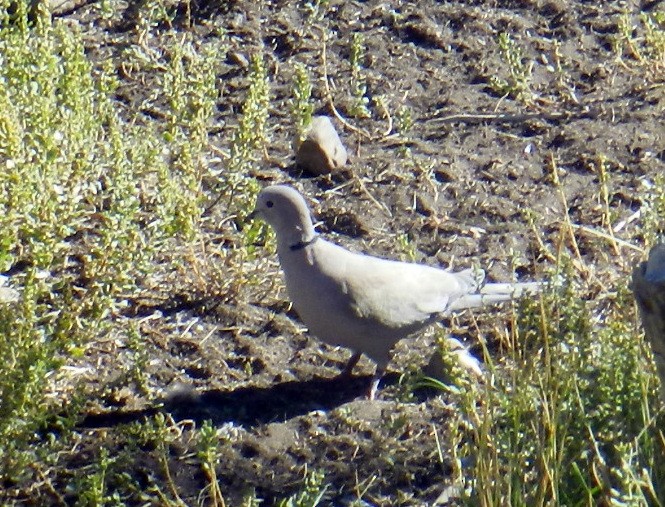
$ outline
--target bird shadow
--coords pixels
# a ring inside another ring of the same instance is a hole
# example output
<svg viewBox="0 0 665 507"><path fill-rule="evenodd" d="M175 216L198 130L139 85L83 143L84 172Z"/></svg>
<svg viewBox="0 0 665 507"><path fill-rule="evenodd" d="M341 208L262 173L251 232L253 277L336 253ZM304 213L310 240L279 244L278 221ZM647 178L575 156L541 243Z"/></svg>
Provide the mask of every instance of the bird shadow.
<svg viewBox="0 0 665 507"><path fill-rule="evenodd" d="M168 413L175 421L193 420L199 423L209 419L216 426L228 423L249 427L274 422L283 422L292 418L317 410L326 411L367 395L372 379L372 375L323 378L317 377L304 381L292 381L280 383L265 387L248 386L229 391L215 389L201 392L187 388L177 389L167 395L154 406L141 410L118 410L86 415L78 426L84 428L110 427L142 420L158 413ZM398 374L386 374L382 380L382 385L394 384L398 378Z"/></svg>

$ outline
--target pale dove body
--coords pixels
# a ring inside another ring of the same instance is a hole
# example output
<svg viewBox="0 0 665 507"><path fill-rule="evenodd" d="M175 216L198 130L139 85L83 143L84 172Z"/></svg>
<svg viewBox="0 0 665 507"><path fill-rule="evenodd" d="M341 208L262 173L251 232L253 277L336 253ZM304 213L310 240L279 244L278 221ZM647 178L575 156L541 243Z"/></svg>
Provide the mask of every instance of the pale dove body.
<svg viewBox="0 0 665 507"><path fill-rule="evenodd" d="M487 284L479 292L479 285L484 275L482 271L467 270L455 273L424 265L388 260L352 252L325 240L315 233L309 210L303 197L290 186L276 185L264 189L258 197L254 214L263 217L275 230L280 264L283 269L288 293L298 314L313 335L330 344L348 347L355 352L345 371L349 373L360 357L360 353L364 353L377 363L377 374L380 375L390 359L392 349L395 343L435 321L450 311L510 300L518 289L537 290L536 284Z"/></svg>

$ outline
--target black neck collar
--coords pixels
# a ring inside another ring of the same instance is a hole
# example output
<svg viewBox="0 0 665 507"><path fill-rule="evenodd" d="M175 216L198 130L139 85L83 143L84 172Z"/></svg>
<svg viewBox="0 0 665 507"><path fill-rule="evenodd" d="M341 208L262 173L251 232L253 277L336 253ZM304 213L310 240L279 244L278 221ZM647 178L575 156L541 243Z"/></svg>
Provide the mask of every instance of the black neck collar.
<svg viewBox="0 0 665 507"><path fill-rule="evenodd" d="M318 235L314 235L310 240L304 241L300 241L296 243L289 246L290 251L297 251L303 249L308 246L312 244L318 239Z"/></svg>

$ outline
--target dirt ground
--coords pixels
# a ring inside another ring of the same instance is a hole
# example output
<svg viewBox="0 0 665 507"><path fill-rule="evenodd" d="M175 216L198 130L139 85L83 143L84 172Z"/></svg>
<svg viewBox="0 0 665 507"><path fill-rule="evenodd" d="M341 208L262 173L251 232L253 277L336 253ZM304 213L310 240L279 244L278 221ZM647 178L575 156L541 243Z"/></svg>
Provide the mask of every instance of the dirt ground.
<svg viewBox="0 0 665 507"><path fill-rule="evenodd" d="M624 49L622 64L613 50L622 13L664 9L660 1L490 0L399 2L330 2L322 19L312 20L302 2L192 2L190 19L181 11L173 23L177 30L192 32L203 43L224 33L230 50L217 69L220 93L216 122L209 131L212 145L225 150L245 97L248 56L262 52L269 69L271 96L267 156L252 173L263 185L289 181L307 196L324 235L351 249L404 260L412 247L417 261L462 269L478 262L493 280L540 280L561 247L586 266L589 300L596 296L603 281L624 278L640 253L627 247L615 253L601 237L578 231L579 259L561 237L564 208L552 175L557 170L572 223L605 232L600 164L605 163L610 210L617 237L640 247L643 243L635 213L642 207L647 186L665 162L663 74L654 75ZM148 394L127 386L109 390L81 423L83 434L72 468L84 463L102 446L122 448L116 428L152 413L155 399L166 399L165 413L177 421L210 419L226 438L216 473L228 505L236 505L252 489L268 505L300 488L308 470L324 471L330 505L346 505L361 495L366 505L432 505L449 486L452 463L446 427L454 408L446 394L422 393L407 399L397 377L431 351L432 330L400 345L377 400L363 399L375 365L363 358L352 381L336 379L350 351L330 348L308 335L288 305L276 260L262 247L247 268L262 284L242 287L225 299L194 289L193 276L173 267L170 286L159 287L167 304L141 304L135 316L147 345ZM321 80L326 70L338 112L367 137L334 121L351 155L349 173L313 179L296 171L292 146L294 131L289 106L295 61L308 66L317 114L333 115ZM59 16L80 24L92 60L112 59L119 68L123 47L138 40L131 7L105 20L91 3ZM455 317L445 324L481 358L480 337L499 355L498 341L510 322L506 308ZM191 432L185 429L170 446L169 469L180 496L192 506L207 480L189 455L192 451ZM510 34L531 74L528 88L522 98L499 96L491 78L510 79L496 41L501 31ZM370 98L382 97L387 111L370 102L370 118L351 118L349 49L354 34L362 34L365 51L361 72ZM110 343L102 343L88 351L87 364L95 364L95 381L112 385L120 362L129 357ZM118 108L141 109L150 93L150 76L119 75ZM235 232L222 204L204 223L206 251L222 250ZM155 450L141 449L127 469L147 486L165 477ZM403 135L387 135L400 107L408 108L414 125ZM165 27L157 27L141 42L158 50ZM226 267L199 265L201 278L224 275ZM322 66L321 26L327 31L326 68ZM210 170L223 170L225 161L210 154ZM185 265L197 255L181 247ZM439 459L436 438L441 442L443 459Z"/></svg>

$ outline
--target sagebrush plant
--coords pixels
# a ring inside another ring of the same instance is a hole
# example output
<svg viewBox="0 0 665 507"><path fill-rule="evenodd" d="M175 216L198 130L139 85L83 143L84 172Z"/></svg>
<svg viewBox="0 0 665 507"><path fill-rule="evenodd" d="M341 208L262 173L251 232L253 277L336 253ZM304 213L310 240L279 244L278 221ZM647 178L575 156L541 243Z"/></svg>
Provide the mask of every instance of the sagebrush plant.
<svg viewBox="0 0 665 507"><path fill-rule="evenodd" d="M170 149L178 149L176 163L169 156L164 135L121 118L111 98L117 87L114 70L105 65L94 69L88 60L80 37L69 25L53 24L43 12L33 23L28 22L26 4L19 2L15 21L0 24L0 158L4 167L0 174L0 272L16 267L10 282L21 291L20 301L0 310L0 354L7 359L0 367L0 479L20 482L40 467L36 456L42 443L34 433L64 409L61 404L45 399L47 376L72 355L80 355L91 340L104 334L127 305L127 297L138 290L137 283L154 269L152 262L175 233L194 234L200 212L200 153L205 144L201 126L207 121L213 99L199 107L190 102L181 107L173 104ZM187 76L207 76L210 68L204 67L195 72L196 60L189 59ZM209 81L198 86L190 84L186 92L201 89L204 97L211 96ZM168 73L175 80L184 73L174 67Z"/></svg>
<svg viewBox="0 0 665 507"><path fill-rule="evenodd" d="M649 505L662 500L662 477L665 472L663 435L650 408L657 405L653 368L649 367L642 338L636 330L634 311L628 291L620 292L600 318L580 298L581 286L566 262L561 269L550 277L554 281L539 299L525 299L516 313L505 361L500 368L487 356L490 382L476 388L461 390L459 400L467 438L458 435L459 445L454 453L473 465L461 478L470 505L595 505L600 504Z"/></svg>

